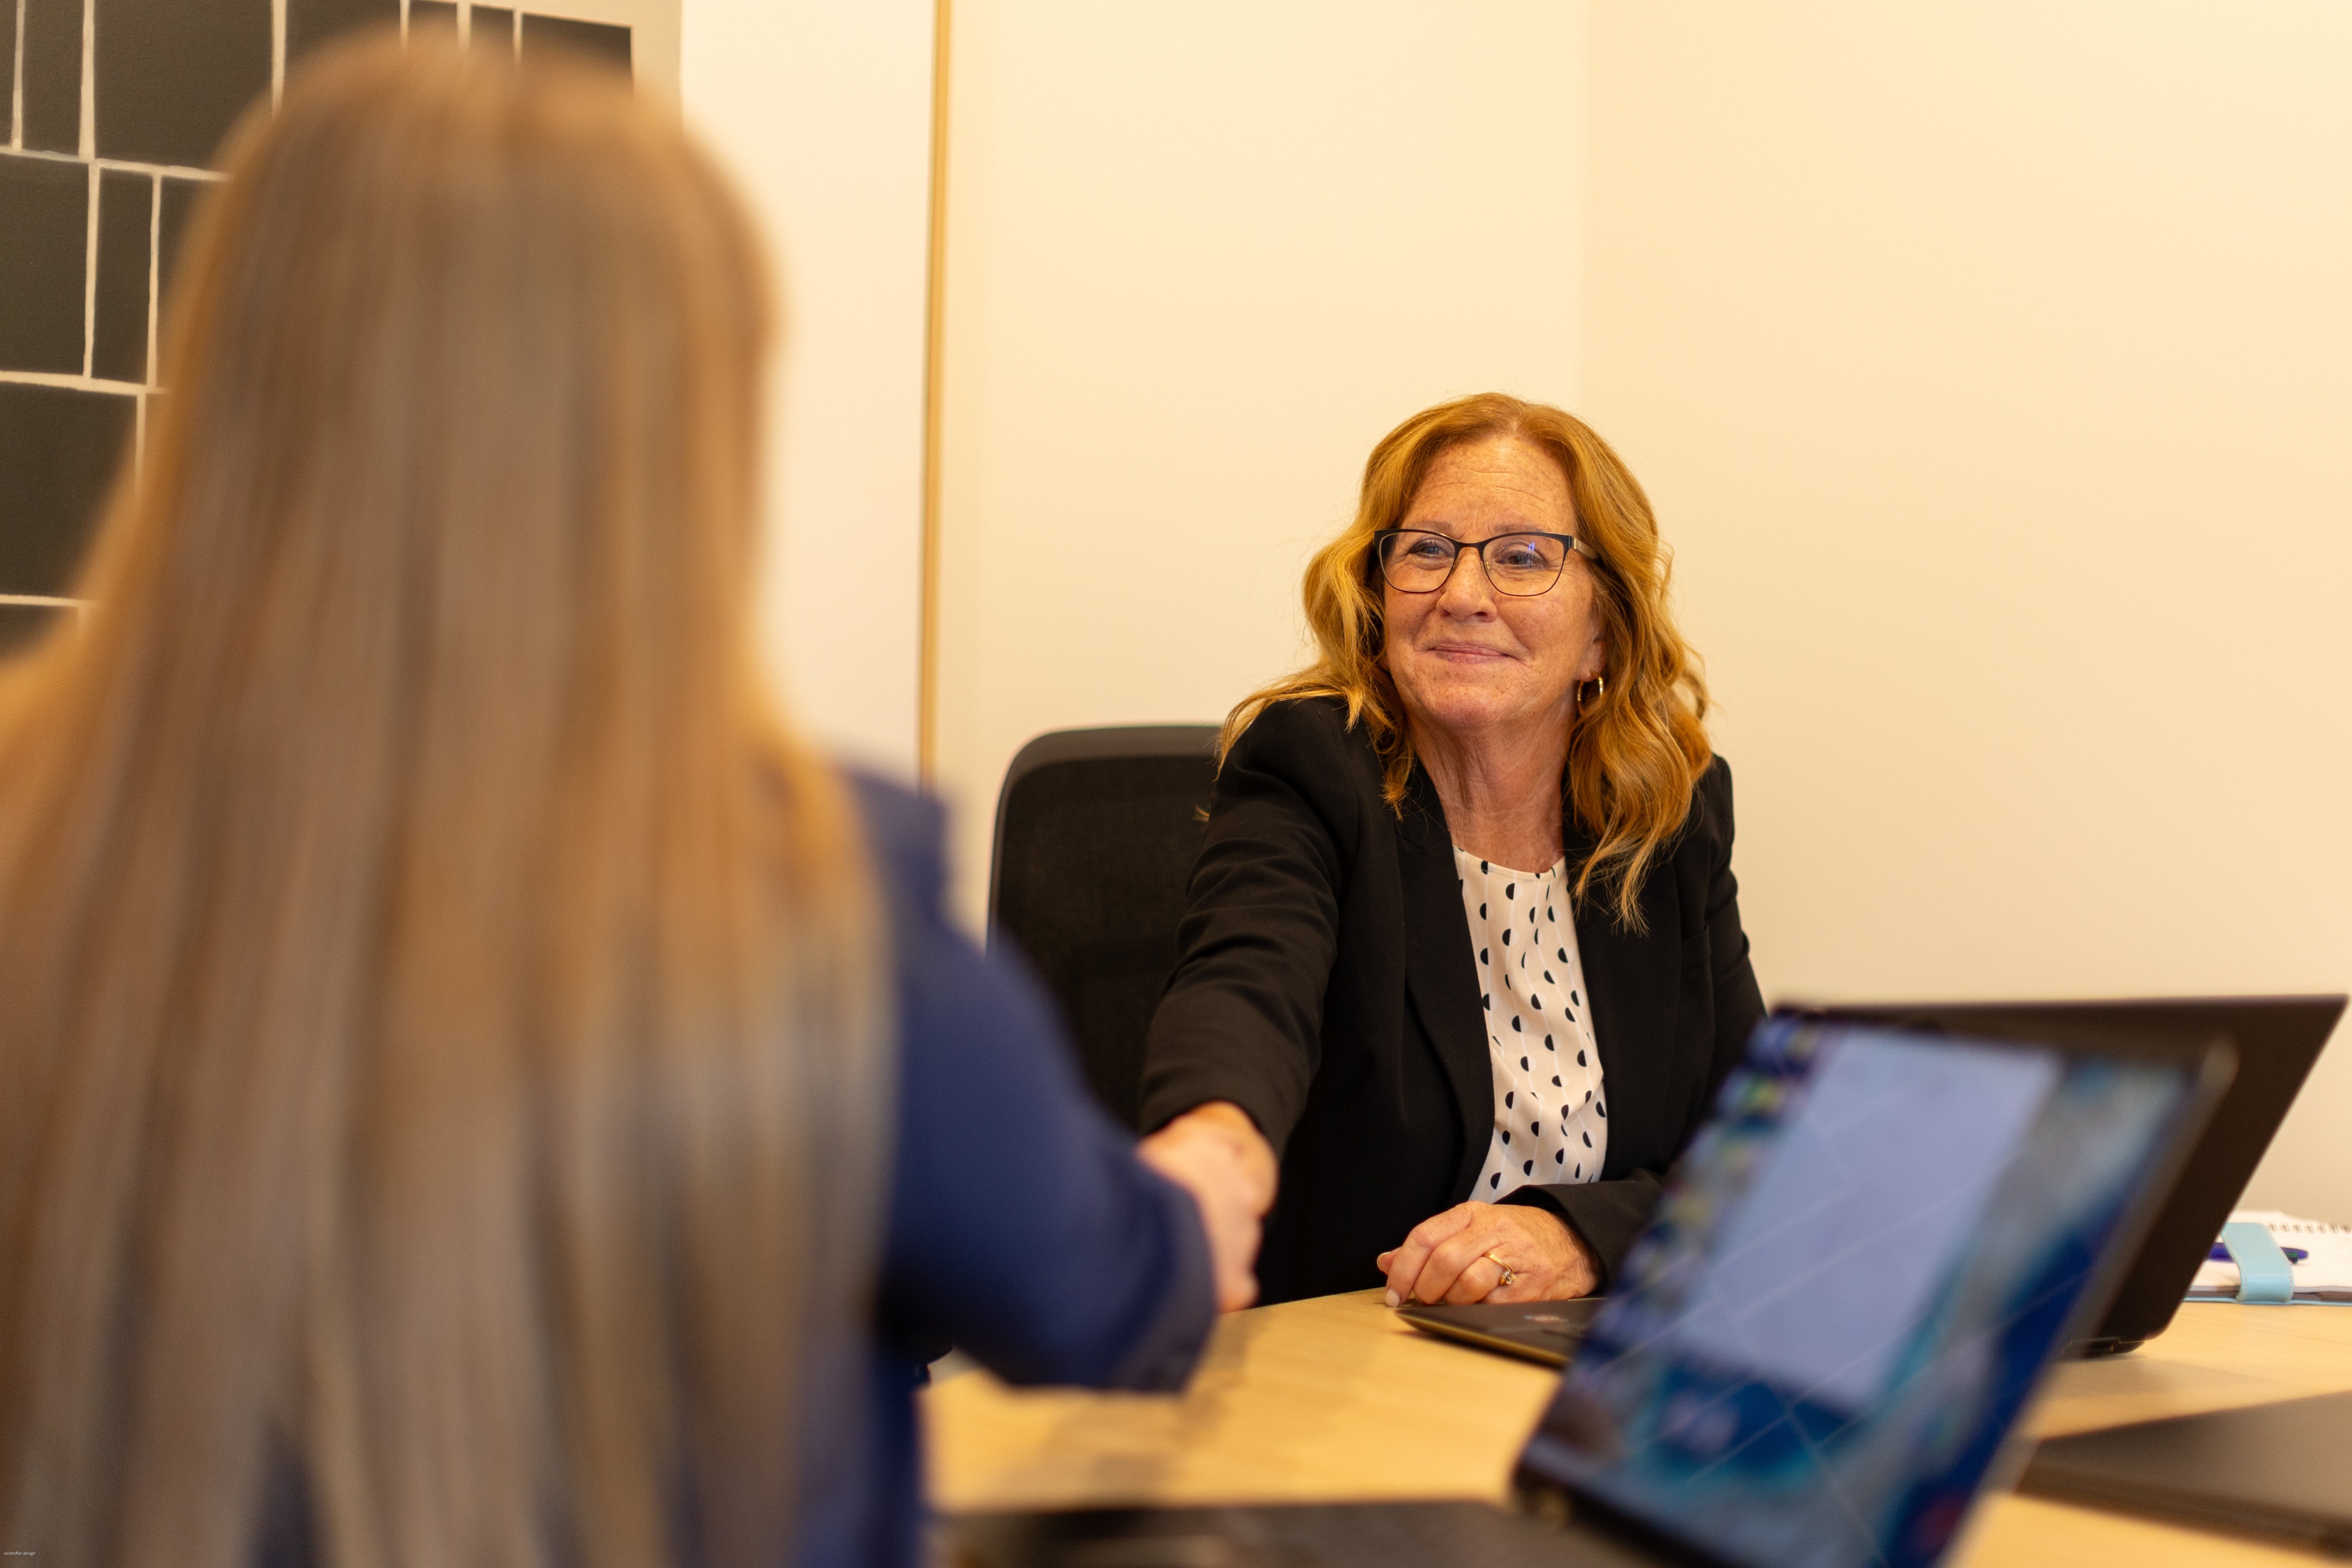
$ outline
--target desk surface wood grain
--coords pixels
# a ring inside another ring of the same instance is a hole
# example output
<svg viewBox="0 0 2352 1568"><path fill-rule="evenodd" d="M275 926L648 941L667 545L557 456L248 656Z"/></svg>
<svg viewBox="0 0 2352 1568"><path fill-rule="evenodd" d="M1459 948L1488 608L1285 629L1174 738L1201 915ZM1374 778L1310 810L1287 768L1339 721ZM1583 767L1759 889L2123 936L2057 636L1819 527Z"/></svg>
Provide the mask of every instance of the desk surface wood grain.
<svg viewBox="0 0 2352 1568"><path fill-rule="evenodd" d="M1369 1291L1265 1307L1221 1320L1193 1384L1180 1396L1011 1390L980 1372L951 1379L925 1394L931 1501L946 1511L1113 1505L1502 1497L1513 1460L1544 1405L1556 1375L1543 1367L1430 1339L1405 1327ZM2196 1304L2183 1307L2169 1331L2133 1355L2060 1367L2027 1423L2044 1436L2352 1388L2352 1309ZM1981 1509L1957 1563L1977 1565L2125 1562L2215 1568L2315 1559L2265 1544L2029 1498L2003 1495Z"/></svg>

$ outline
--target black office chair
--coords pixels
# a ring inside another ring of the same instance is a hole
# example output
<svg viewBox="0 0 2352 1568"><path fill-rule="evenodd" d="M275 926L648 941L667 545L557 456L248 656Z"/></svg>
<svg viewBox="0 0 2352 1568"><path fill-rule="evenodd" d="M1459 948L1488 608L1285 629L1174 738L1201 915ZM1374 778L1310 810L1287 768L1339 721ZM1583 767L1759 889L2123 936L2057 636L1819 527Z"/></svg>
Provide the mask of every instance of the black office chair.
<svg viewBox="0 0 2352 1568"><path fill-rule="evenodd" d="M1060 1005L1087 1080L1114 1117L1135 1126L1146 1028L1176 958L1175 938L1192 865L1201 848L1215 769L1215 725L1072 729L1046 733L1026 743L1009 767L997 811L989 897L990 942L1012 942L1031 962Z"/></svg>

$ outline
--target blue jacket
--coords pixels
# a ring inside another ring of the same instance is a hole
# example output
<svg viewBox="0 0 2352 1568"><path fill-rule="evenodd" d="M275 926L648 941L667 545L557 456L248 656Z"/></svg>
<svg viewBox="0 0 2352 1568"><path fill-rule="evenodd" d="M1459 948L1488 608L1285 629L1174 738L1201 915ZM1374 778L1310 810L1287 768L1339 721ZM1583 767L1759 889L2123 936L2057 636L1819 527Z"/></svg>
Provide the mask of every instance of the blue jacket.
<svg viewBox="0 0 2352 1568"><path fill-rule="evenodd" d="M1213 1321L1213 1285L1203 1237L1191 1197L1135 1162L1130 1138L1097 1108L1082 1083L1047 1000L1018 967L986 958L943 915L942 817L935 804L869 780L858 789L890 907L901 1037L896 1136L875 1310L861 1367L842 1367L807 1415L799 1563L808 1568L909 1568L920 1560L922 1497L915 1394L928 1380L927 1364L953 1344L1010 1383L1174 1390L1186 1381ZM319 1560L308 1493L298 1468L280 1463L271 1477L256 1568L307 1568Z"/></svg>
<svg viewBox="0 0 2352 1568"><path fill-rule="evenodd" d="M983 957L943 916L940 815L934 803L866 781L860 797L890 897L903 1040L891 1194L868 1370L864 1440L847 1473L821 1471L810 1477L803 1561L811 1568L917 1563L920 1519L919 1454L913 1400L929 1361L952 1343L1009 1383L1173 1390L1187 1379L1213 1318L1213 1288L1204 1239L1190 1196L1136 1163L1129 1139L1091 1100L1047 1001L1022 971ZM812 1441L812 1458L837 1455Z"/></svg>

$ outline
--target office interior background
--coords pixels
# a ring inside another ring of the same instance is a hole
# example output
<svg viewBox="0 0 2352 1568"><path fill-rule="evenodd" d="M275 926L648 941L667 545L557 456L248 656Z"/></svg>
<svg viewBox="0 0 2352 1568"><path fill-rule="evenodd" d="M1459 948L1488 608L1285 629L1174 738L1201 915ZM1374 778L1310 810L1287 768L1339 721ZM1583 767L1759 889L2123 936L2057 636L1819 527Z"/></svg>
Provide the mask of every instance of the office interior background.
<svg viewBox="0 0 2352 1568"><path fill-rule="evenodd" d="M1307 553L1345 521L1369 447L1408 412L1486 387L1560 404L1591 421L1643 479L1676 555L1677 605L1717 700L1711 729L1738 776L1742 907L1768 996L1783 1000L2352 990L2352 14L2333 0L1781 0L1760 7L1721 0L1202 0L1180 7L1019 0L525 0L527 12L631 28L640 88L673 95L736 174L775 241L788 329L776 403L764 623L780 688L800 720L850 757L934 783L955 809L959 910L978 922L997 781L1026 738L1068 725L1209 721L1305 654L1297 582ZM2352 1045L2325 1056L2245 1201L2352 1223ZM49 25L197 0L20 0L20 52ZM23 516L31 447L0 430L0 509ZM365 10L363 0L234 0L268 12L281 57L290 6ZM129 286L91 243L85 292ZM90 389L71 376L0 371L0 383ZM11 147L29 147L20 68Z"/></svg>

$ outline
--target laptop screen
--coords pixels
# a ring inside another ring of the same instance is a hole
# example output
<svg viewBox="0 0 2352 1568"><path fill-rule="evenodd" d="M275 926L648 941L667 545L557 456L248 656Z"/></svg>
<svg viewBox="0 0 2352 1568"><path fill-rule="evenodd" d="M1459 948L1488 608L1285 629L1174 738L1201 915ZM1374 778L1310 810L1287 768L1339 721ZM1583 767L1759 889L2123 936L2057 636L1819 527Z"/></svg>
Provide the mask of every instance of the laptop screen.
<svg viewBox="0 0 2352 1568"><path fill-rule="evenodd" d="M1950 1542L2042 1364L2058 1342L2132 1200L2171 1151L2170 1131L2192 1094L2196 1067L1781 1016L1762 1025L1674 1180L1520 1462L1523 1477L1563 1485L1731 1562L1822 1568L1934 1563Z"/></svg>

